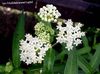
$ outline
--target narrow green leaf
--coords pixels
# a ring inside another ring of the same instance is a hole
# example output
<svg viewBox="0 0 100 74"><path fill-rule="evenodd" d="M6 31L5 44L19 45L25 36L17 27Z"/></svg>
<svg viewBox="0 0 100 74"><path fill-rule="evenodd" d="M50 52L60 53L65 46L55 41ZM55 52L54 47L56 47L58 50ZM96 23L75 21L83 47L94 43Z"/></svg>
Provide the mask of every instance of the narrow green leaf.
<svg viewBox="0 0 100 74"><path fill-rule="evenodd" d="M41 74L40 71L40 69L36 69L30 70L30 69L26 71L25 70L25 74Z"/></svg>
<svg viewBox="0 0 100 74"><path fill-rule="evenodd" d="M87 47L84 47L78 50L77 53L80 55L88 53L92 50L91 49L88 45Z"/></svg>
<svg viewBox="0 0 100 74"><path fill-rule="evenodd" d="M55 65L54 68L54 74L63 74L65 66L65 63L62 64L61 62L59 65L59 63Z"/></svg>
<svg viewBox="0 0 100 74"><path fill-rule="evenodd" d="M93 45L97 44L96 43L96 39L97 35L95 34L94 36Z"/></svg>
<svg viewBox="0 0 100 74"><path fill-rule="evenodd" d="M86 36L84 36L82 37L83 45L87 47L88 46L89 46L88 40Z"/></svg>
<svg viewBox="0 0 100 74"><path fill-rule="evenodd" d="M62 45L61 48L62 52L61 50L61 54L60 52L56 57L56 60L60 60L63 61L65 55L68 54L68 50L66 50L65 46L67 46L63 43L60 45Z"/></svg>
<svg viewBox="0 0 100 74"><path fill-rule="evenodd" d="M68 50L63 50L61 53L56 56L56 60L63 59L65 54L69 53L66 51Z"/></svg>
<svg viewBox="0 0 100 74"><path fill-rule="evenodd" d="M91 63L90 61L91 66L94 70L99 66L100 62L100 43L96 45L92 48L96 49L96 52L94 54L91 59Z"/></svg>
<svg viewBox="0 0 100 74"><path fill-rule="evenodd" d="M77 59L77 55L75 50L70 50L68 54L68 60L67 60L64 72L64 74L78 74L78 70Z"/></svg>
<svg viewBox="0 0 100 74"><path fill-rule="evenodd" d="M54 73L53 69L55 58L55 53L53 49L51 47L47 52L45 58L44 57L43 70L43 74L53 74Z"/></svg>
<svg viewBox="0 0 100 74"><path fill-rule="evenodd" d="M92 74L92 68L88 62L86 61L84 57L80 56L78 56L78 64L81 69L87 74Z"/></svg>
<svg viewBox="0 0 100 74"><path fill-rule="evenodd" d="M23 12L22 11L22 15L21 13L18 20L18 23L15 30L13 37L12 48L12 59L14 67L17 68L20 66L20 56L19 45L19 41L24 38L24 34L25 32L24 28L25 22L25 16Z"/></svg>

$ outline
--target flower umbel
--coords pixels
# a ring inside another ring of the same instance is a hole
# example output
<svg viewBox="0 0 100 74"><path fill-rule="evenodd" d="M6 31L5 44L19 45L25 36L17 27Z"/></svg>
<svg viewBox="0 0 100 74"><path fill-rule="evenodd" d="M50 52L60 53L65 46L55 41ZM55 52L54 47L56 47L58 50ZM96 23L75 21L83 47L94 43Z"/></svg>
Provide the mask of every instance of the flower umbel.
<svg viewBox="0 0 100 74"><path fill-rule="evenodd" d="M81 32L81 27L84 26L80 23L77 23L73 24L73 23L70 19L67 21L65 21L65 26L63 27L62 25L58 25L57 28L59 31L58 35L57 33L57 39L56 37L57 41L57 42L61 43L65 43L66 44L66 48L69 50L72 50L73 48L73 46L78 46L78 44L81 44L82 40L80 38L86 34L83 32Z"/></svg>
<svg viewBox="0 0 100 74"><path fill-rule="evenodd" d="M50 25L51 24L40 22L36 24L34 28L35 29L35 33L39 38L40 39L44 42L50 43L51 41L51 36L55 35L54 34L54 31Z"/></svg>
<svg viewBox="0 0 100 74"><path fill-rule="evenodd" d="M20 43L20 49L21 51L20 56L20 60L26 63L27 65L32 63L36 64L34 63L42 63L43 59L44 61L44 56L46 55L46 51L51 47L51 45L46 43L47 42L43 42L37 37L32 37L32 35L28 34L26 34L25 37L26 37L25 40L21 40Z"/></svg>
<svg viewBox="0 0 100 74"><path fill-rule="evenodd" d="M57 21L57 20L61 15L59 11L58 11L56 7L51 4L46 4L48 5L44 6L41 8L40 9L38 13L39 17L43 20L48 22L52 22Z"/></svg>

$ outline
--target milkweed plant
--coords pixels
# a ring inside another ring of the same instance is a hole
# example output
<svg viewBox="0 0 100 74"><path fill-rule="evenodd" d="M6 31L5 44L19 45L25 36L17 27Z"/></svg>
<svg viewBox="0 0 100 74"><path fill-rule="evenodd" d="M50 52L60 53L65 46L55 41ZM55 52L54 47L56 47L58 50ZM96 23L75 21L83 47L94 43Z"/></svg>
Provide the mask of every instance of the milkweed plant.
<svg viewBox="0 0 100 74"><path fill-rule="evenodd" d="M84 25L82 23L78 22L73 22L72 19L64 19L60 18L61 16L61 14L54 5L50 4L47 4L47 5L40 8L39 12L35 13L34 15L37 21L33 28L34 34L29 33L25 33L25 15L23 12L20 16L17 24L16 29L13 36L12 43L12 59L4 65L0 65L0 74L2 73L3 74L100 74L100 42L95 38L99 37L100 31L100 29L95 29L93 37L93 39L89 41L88 32L93 29L91 29L84 31L83 30ZM93 43L93 44L91 43L92 41Z"/></svg>

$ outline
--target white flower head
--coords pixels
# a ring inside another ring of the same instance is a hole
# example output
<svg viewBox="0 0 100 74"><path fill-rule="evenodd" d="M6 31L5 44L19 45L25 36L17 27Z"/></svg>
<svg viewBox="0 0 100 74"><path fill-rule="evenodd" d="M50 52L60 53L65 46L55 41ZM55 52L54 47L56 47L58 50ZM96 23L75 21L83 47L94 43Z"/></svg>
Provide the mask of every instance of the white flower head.
<svg viewBox="0 0 100 74"><path fill-rule="evenodd" d="M25 35L25 40L22 39L20 42L20 49L21 51L20 56L20 60L26 63L27 65L33 63L33 64L38 63L42 63L43 59L44 61L44 56L46 55L46 51L51 47L51 45L46 43L47 42L43 42L37 37L32 37L32 35L28 34Z"/></svg>
<svg viewBox="0 0 100 74"><path fill-rule="evenodd" d="M43 20L49 22L53 22L58 19L61 15L59 11L58 11L56 7L51 4L46 4L48 5L44 6L41 8L40 9L38 13L38 16Z"/></svg>
<svg viewBox="0 0 100 74"><path fill-rule="evenodd" d="M69 50L72 50L74 46L78 46L78 44L81 44L82 40L81 41L81 37L85 35L85 32L81 32L81 27L84 26L80 23L74 25L71 19L69 19L63 23L65 23L65 26L59 25L58 24L57 28L59 31L58 35L57 33L57 39L56 37L57 41L57 42L61 43L65 43L66 44L66 48Z"/></svg>

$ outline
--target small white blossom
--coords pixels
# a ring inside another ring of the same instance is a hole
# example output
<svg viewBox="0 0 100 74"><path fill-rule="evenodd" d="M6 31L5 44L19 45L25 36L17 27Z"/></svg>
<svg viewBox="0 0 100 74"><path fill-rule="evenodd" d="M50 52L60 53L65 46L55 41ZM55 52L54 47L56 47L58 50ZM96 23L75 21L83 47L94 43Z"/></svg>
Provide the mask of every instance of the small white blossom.
<svg viewBox="0 0 100 74"><path fill-rule="evenodd" d="M49 22L55 22L61 15L59 11L58 11L56 7L51 4L46 4L48 5L44 6L41 8L40 9L38 13L38 16L43 20Z"/></svg>
<svg viewBox="0 0 100 74"><path fill-rule="evenodd" d="M42 69L40 69L40 74L42 74Z"/></svg>
<svg viewBox="0 0 100 74"><path fill-rule="evenodd" d="M66 48L69 50L72 50L74 46L78 46L78 44L81 44L82 40L80 38L86 34L83 32L81 32L81 27L84 26L80 23L78 23L74 25L72 21L69 19L69 20L64 22L65 24L64 28L62 25L58 25L57 28L59 31L58 35L57 33L57 39L56 37L57 41L57 42L61 43L65 43L66 44Z"/></svg>
<svg viewBox="0 0 100 74"><path fill-rule="evenodd" d="M20 56L20 60L26 63L27 65L33 63L33 64L38 63L42 63L43 59L44 61L44 56L46 55L46 51L51 47L51 45L46 43L47 42L43 42L37 37L32 37L32 35L28 34L25 35L25 40L22 39L20 42L20 49L21 51Z"/></svg>
<svg viewBox="0 0 100 74"><path fill-rule="evenodd" d="M60 21L57 22L58 25L62 25L62 22Z"/></svg>

